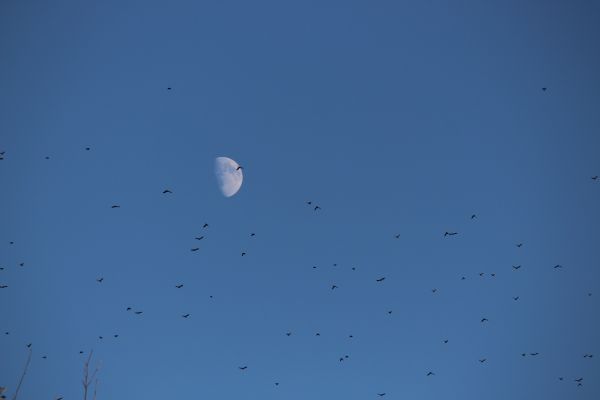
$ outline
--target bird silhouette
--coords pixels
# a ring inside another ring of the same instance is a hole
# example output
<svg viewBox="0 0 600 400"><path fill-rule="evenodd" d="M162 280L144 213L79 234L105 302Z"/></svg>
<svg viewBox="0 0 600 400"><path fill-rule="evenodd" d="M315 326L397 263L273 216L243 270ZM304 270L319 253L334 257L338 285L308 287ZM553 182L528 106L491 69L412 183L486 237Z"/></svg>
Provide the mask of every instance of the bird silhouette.
<svg viewBox="0 0 600 400"><path fill-rule="evenodd" d="M199 248L197 247L195 248L191 248L190 251L195 252L199 250Z"/></svg>
<svg viewBox="0 0 600 400"><path fill-rule="evenodd" d="M250 237L254 237L255 235L255 233L250 233Z"/></svg>
<svg viewBox="0 0 600 400"><path fill-rule="evenodd" d="M241 166L239 164L236 169L236 171L245 169Z"/></svg>
<svg viewBox="0 0 600 400"><path fill-rule="evenodd" d="M546 87L542 87L542 91L546 91L548 89Z"/></svg>
<svg viewBox="0 0 600 400"><path fill-rule="evenodd" d="M479 275L481 277L485 274L482 272L480 272Z"/></svg>
<svg viewBox="0 0 600 400"><path fill-rule="evenodd" d="M118 334L114 334L113 336L114 338L118 338L120 336Z"/></svg>
<svg viewBox="0 0 600 400"><path fill-rule="evenodd" d="M246 252L241 252L241 255L242 257L246 255Z"/></svg>
<svg viewBox="0 0 600 400"><path fill-rule="evenodd" d="M471 217L471 219L476 219L477 217L477 215L476 214L472 214Z"/></svg>
<svg viewBox="0 0 600 400"><path fill-rule="evenodd" d="M277 382L275 382L275 386L279 386L279 383Z"/></svg>
<svg viewBox="0 0 600 400"><path fill-rule="evenodd" d="M482 359L477 360L481 363L483 363L488 359L484 358Z"/></svg>
<svg viewBox="0 0 600 400"><path fill-rule="evenodd" d="M320 333L318 332L314 335L316 336L320 336Z"/></svg>
<svg viewBox="0 0 600 400"><path fill-rule="evenodd" d="M321 207L317 205L317 206L314 207L314 211L320 210L321 208Z"/></svg>
<svg viewBox="0 0 600 400"><path fill-rule="evenodd" d="M166 194L171 194L174 192L170 191L172 190L166 189L161 193Z"/></svg>
<svg viewBox="0 0 600 400"><path fill-rule="evenodd" d="M209 224L208 223L204 223L203 225L203 229L210 227L209 226Z"/></svg>
<svg viewBox="0 0 600 400"><path fill-rule="evenodd" d="M447 232L447 230L444 234L444 237L449 236L453 236L458 234L458 232Z"/></svg>
<svg viewBox="0 0 600 400"><path fill-rule="evenodd" d="M518 299L519 301L519 296L515 296L517 297L513 297L513 300L517 301Z"/></svg>
<svg viewBox="0 0 600 400"><path fill-rule="evenodd" d="M594 180L598 180L599 179L598 175L594 176L590 179Z"/></svg>
<svg viewBox="0 0 600 400"><path fill-rule="evenodd" d="M450 341L447 339L443 340L444 343L446 344Z"/></svg>
<svg viewBox="0 0 600 400"><path fill-rule="evenodd" d="M593 354L584 354L583 357L586 358L593 358Z"/></svg>
<svg viewBox="0 0 600 400"><path fill-rule="evenodd" d="M312 201L306 201L306 204L311 205L312 205Z"/></svg>
<svg viewBox="0 0 600 400"><path fill-rule="evenodd" d="M377 393L378 396L382 397L386 395L386 393Z"/></svg>
<svg viewBox="0 0 600 400"><path fill-rule="evenodd" d="M120 208L120 205L112 205L111 208L113 209Z"/></svg>
<svg viewBox="0 0 600 400"><path fill-rule="evenodd" d="M85 147L85 150L88 151L92 148L89 147Z"/></svg>
<svg viewBox="0 0 600 400"><path fill-rule="evenodd" d="M237 367L241 370L245 370L249 367L245 366L241 366L243 367Z"/></svg>
<svg viewBox="0 0 600 400"><path fill-rule="evenodd" d="M516 266L514 265L511 267L515 270L517 270L521 268L521 265L516 265Z"/></svg>
<svg viewBox="0 0 600 400"><path fill-rule="evenodd" d="M488 319L486 318L482 318L481 321L481 323L488 322Z"/></svg>
<svg viewBox="0 0 600 400"><path fill-rule="evenodd" d="M204 239L204 236L198 236L200 237L195 237L196 240L200 240Z"/></svg>
<svg viewBox="0 0 600 400"><path fill-rule="evenodd" d="M466 277L462 276L461 279L462 280L466 280Z"/></svg>
<svg viewBox="0 0 600 400"><path fill-rule="evenodd" d="M28 343L30 344L26 344L28 345L25 347L30 348L32 347L32 343Z"/></svg>
<svg viewBox="0 0 600 400"><path fill-rule="evenodd" d="M183 287L185 285L181 284L179 284L174 286L178 289L179 289Z"/></svg>
<svg viewBox="0 0 600 400"><path fill-rule="evenodd" d="M291 336L292 332L288 332L287 331L286 336L290 337L288 336Z"/></svg>
<svg viewBox="0 0 600 400"><path fill-rule="evenodd" d="M523 243L519 243L515 245L517 246L516 247L520 248L521 247L523 246Z"/></svg>
<svg viewBox="0 0 600 400"><path fill-rule="evenodd" d="M339 287L334 284L331 286L331 290L333 290Z"/></svg>
<svg viewBox="0 0 600 400"><path fill-rule="evenodd" d="M40 358L44 359L47 359L47 356L45 355Z"/></svg>
<svg viewBox="0 0 600 400"><path fill-rule="evenodd" d="M0 289L3 289L8 288L8 285L3 285L5 284L1 285L0 284Z"/></svg>
<svg viewBox="0 0 600 400"><path fill-rule="evenodd" d="M436 293L437 291L436 287L435 289L434 287L432 290L432 293Z"/></svg>
<svg viewBox="0 0 600 400"><path fill-rule="evenodd" d="M491 273L491 276L494 277L497 275L495 273Z"/></svg>
<svg viewBox="0 0 600 400"><path fill-rule="evenodd" d="M128 307L127 306L126 311L128 311L132 310L132 307Z"/></svg>
<svg viewBox="0 0 600 400"><path fill-rule="evenodd" d="M552 268L556 269L563 268L562 265L556 264L558 265L556 265Z"/></svg>
<svg viewBox="0 0 600 400"><path fill-rule="evenodd" d="M583 378L576 378L578 379L574 379L574 381L579 383L582 382Z"/></svg>
<svg viewBox="0 0 600 400"><path fill-rule="evenodd" d="M101 278L97 278L96 280L98 283L102 283L104 279L103 277L99 277Z"/></svg>
<svg viewBox="0 0 600 400"><path fill-rule="evenodd" d="M521 356L524 357L526 356L526 353L521 353Z"/></svg>
<svg viewBox="0 0 600 400"><path fill-rule="evenodd" d="M537 352L533 352L535 353L530 353L530 356L536 356L540 354Z"/></svg>
<svg viewBox="0 0 600 400"><path fill-rule="evenodd" d="M376 282L383 282L385 279L385 277L380 277L382 278L376 279Z"/></svg>
<svg viewBox="0 0 600 400"><path fill-rule="evenodd" d="M142 311L135 311L134 313L137 315L140 315L144 312Z"/></svg>
<svg viewBox="0 0 600 400"><path fill-rule="evenodd" d="M399 234L395 234L397 235L394 235L396 239L399 239L401 235Z"/></svg>
<svg viewBox="0 0 600 400"><path fill-rule="evenodd" d="M187 314L183 314L182 316L183 318L187 318L191 316L190 315L188 312Z"/></svg>
<svg viewBox="0 0 600 400"><path fill-rule="evenodd" d="M426 376L432 376L436 374L430 371L428 372L427 372Z"/></svg>
<svg viewBox="0 0 600 400"><path fill-rule="evenodd" d="M392 310L389 310L387 313L391 315L392 314Z"/></svg>
<svg viewBox="0 0 600 400"><path fill-rule="evenodd" d="M173 89L171 87L167 87L167 91L168 89L169 91Z"/></svg>

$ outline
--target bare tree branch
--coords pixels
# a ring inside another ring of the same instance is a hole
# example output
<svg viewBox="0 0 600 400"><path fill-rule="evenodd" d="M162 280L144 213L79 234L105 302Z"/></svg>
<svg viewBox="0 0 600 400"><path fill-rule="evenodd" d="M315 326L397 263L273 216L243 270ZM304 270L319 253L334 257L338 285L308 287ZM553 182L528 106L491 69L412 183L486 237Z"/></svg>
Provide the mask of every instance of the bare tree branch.
<svg viewBox="0 0 600 400"><path fill-rule="evenodd" d="M83 373L83 378L82 383L84 391L83 398L85 400L87 400L88 391L91 384L94 381L95 377L99 370L100 369L96 366L90 376L89 369L90 363L93 356L93 350L91 350L87 359L84 364ZM96 394L97 378L95 381L96 383L94 389L94 400L96 399Z"/></svg>
<svg viewBox="0 0 600 400"><path fill-rule="evenodd" d="M32 351L30 347L28 356L24 369L17 386L14 394L12 398L12 400L16 400L18 396L19 392L25 376L29 367L32 355Z"/></svg>

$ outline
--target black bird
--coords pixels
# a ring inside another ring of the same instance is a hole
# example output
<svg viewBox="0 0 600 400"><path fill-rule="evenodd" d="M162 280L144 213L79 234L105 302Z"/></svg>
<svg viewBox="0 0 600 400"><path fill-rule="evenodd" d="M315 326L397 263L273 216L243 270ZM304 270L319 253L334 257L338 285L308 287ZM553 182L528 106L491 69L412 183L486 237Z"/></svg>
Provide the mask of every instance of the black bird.
<svg viewBox="0 0 600 400"><path fill-rule="evenodd" d="M531 356L536 356L540 354L537 352L533 353L530 353Z"/></svg>
<svg viewBox="0 0 600 400"><path fill-rule="evenodd" d="M88 151L90 150L90 147L86 147L85 150Z"/></svg>
<svg viewBox="0 0 600 400"><path fill-rule="evenodd" d="M47 359L47 356L45 355L40 358L44 359Z"/></svg>
<svg viewBox="0 0 600 400"><path fill-rule="evenodd" d="M516 247L520 248L521 247L523 246L523 243L519 243L515 245L517 246Z"/></svg>
<svg viewBox="0 0 600 400"><path fill-rule="evenodd" d="M339 287L334 284L331 286L331 290L333 290Z"/></svg>
<svg viewBox="0 0 600 400"><path fill-rule="evenodd" d="M287 332L286 335L286 336L290 337L288 336L291 336L292 333L291 332Z"/></svg>
<svg viewBox="0 0 600 400"><path fill-rule="evenodd" d="M113 336L114 338L118 338L120 336L118 334L114 334Z"/></svg>
<svg viewBox="0 0 600 400"><path fill-rule="evenodd" d="M349 335L349 338L353 338L353 335Z"/></svg>
<svg viewBox="0 0 600 400"><path fill-rule="evenodd" d="M517 265L517 266L514 265L511 267L515 270L517 270L521 268L521 265Z"/></svg>
<svg viewBox="0 0 600 400"><path fill-rule="evenodd" d="M97 278L96 280L98 283L102 283L104 279L103 277L99 277L101 278Z"/></svg>
<svg viewBox="0 0 600 400"><path fill-rule="evenodd" d="M471 219L473 219L477 218L476 214L472 214L471 217Z"/></svg>
<svg viewBox="0 0 600 400"><path fill-rule="evenodd" d="M237 166L236 171L245 169L241 166L239 164L238 167Z"/></svg>
<svg viewBox="0 0 600 400"><path fill-rule="evenodd" d="M521 353L521 356L524 357L526 356L526 353Z"/></svg>
<svg viewBox="0 0 600 400"><path fill-rule="evenodd" d="M491 273L491 276L494 277L497 275L495 273Z"/></svg>
<svg viewBox="0 0 600 400"><path fill-rule="evenodd" d="M584 354L583 357L586 358L593 358L593 354Z"/></svg>
<svg viewBox="0 0 600 400"><path fill-rule="evenodd" d="M383 282L385 279L385 277L380 277L382 278L376 279L376 282Z"/></svg>
<svg viewBox="0 0 600 400"><path fill-rule="evenodd" d="M277 382L275 382L275 386L279 386L279 383Z"/></svg>
<svg viewBox="0 0 600 400"><path fill-rule="evenodd" d="M559 264L556 265L553 267L554 269L563 268L562 265L557 265Z"/></svg>
<svg viewBox="0 0 600 400"><path fill-rule="evenodd" d="M387 313L391 315L392 314L392 310L389 310Z"/></svg>
<svg viewBox="0 0 600 400"><path fill-rule="evenodd" d="M546 87L542 87L542 91L546 91L548 89Z"/></svg>
<svg viewBox="0 0 600 400"><path fill-rule="evenodd" d="M598 178L598 175L594 176L590 179L594 180L598 180L599 176Z"/></svg>
<svg viewBox="0 0 600 400"><path fill-rule="evenodd" d="M356 270L356 267L354 267L350 268L354 271Z"/></svg>
<svg viewBox="0 0 600 400"><path fill-rule="evenodd" d="M479 359L480 364L481 363L484 363L486 360L486 358L482 358L484 359Z"/></svg>
<svg viewBox="0 0 600 400"><path fill-rule="evenodd" d="M209 227L209 224L208 223L204 223L203 228L204 229Z"/></svg>
<svg viewBox="0 0 600 400"><path fill-rule="evenodd" d="M83 351L79 351L79 354L83 354L84 352Z"/></svg>
<svg viewBox="0 0 600 400"><path fill-rule="evenodd" d="M183 287L185 285L181 284L179 284L174 286L178 289L179 289Z"/></svg>
<svg viewBox="0 0 600 400"><path fill-rule="evenodd" d="M425 375L427 376L431 376L436 375L432 372L430 371Z"/></svg>
<svg viewBox="0 0 600 400"><path fill-rule="evenodd" d="M575 379L574 381L579 383L582 382L583 378L577 378L579 379Z"/></svg>
<svg viewBox="0 0 600 400"><path fill-rule="evenodd" d="M0 271L4 270L4 267L0 267Z"/></svg>
<svg viewBox="0 0 600 400"><path fill-rule="evenodd" d="M453 236L458 234L458 232L445 232L444 235L444 237L449 236Z"/></svg>
<svg viewBox="0 0 600 400"><path fill-rule="evenodd" d="M343 362L344 360L343 356L342 358L341 356L339 359L339 362Z"/></svg>
<svg viewBox="0 0 600 400"><path fill-rule="evenodd" d="M168 189L166 189L161 193L166 194L172 194L172 191Z"/></svg>
<svg viewBox="0 0 600 400"><path fill-rule="evenodd" d="M317 206L314 207L314 211L320 210L321 208L321 207L317 205Z"/></svg>
<svg viewBox="0 0 600 400"><path fill-rule="evenodd" d="M450 340L447 339L443 340L443 342L447 344L449 341Z"/></svg>
<svg viewBox="0 0 600 400"><path fill-rule="evenodd" d="M488 322L488 319L486 318L482 318L481 321L481 323Z"/></svg>
<svg viewBox="0 0 600 400"><path fill-rule="evenodd" d="M432 293L436 293L437 291L436 287L435 289L434 287L432 290Z"/></svg>
<svg viewBox="0 0 600 400"><path fill-rule="evenodd" d="M172 90L172 88L171 87L167 87L167 90Z"/></svg>
<svg viewBox="0 0 600 400"><path fill-rule="evenodd" d="M317 266L314 266L311 268L316 269L317 269Z"/></svg>
<svg viewBox="0 0 600 400"><path fill-rule="evenodd" d="M562 381L565 379L562 377L557 378L561 381Z"/></svg>
<svg viewBox="0 0 600 400"><path fill-rule="evenodd" d="M242 257L246 255L246 252L242 252L241 255Z"/></svg>
<svg viewBox="0 0 600 400"><path fill-rule="evenodd" d="M8 285L0 285L0 289L8 288Z"/></svg>
<svg viewBox="0 0 600 400"><path fill-rule="evenodd" d="M482 272L480 272L479 275L481 277L485 274Z"/></svg>
<svg viewBox="0 0 600 400"><path fill-rule="evenodd" d="M517 301L518 299L519 301L519 296L515 296L517 297L513 297L513 300Z"/></svg>
<svg viewBox="0 0 600 400"><path fill-rule="evenodd" d="M45 159L48 160L51 158L48 156L46 156Z"/></svg>
<svg viewBox="0 0 600 400"><path fill-rule="evenodd" d="M11 333L7 331L3 333L6 335L9 335Z"/></svg>
<svg viewBox="0 0 600 400"><path fill-rule="evenodd" d="M102 340L103 338L103 336L99 336L99 339Z"/></svg>
<svg viewBox="0 0 600 400"><path fill-rule="evenodd" d="M183 314L182 317L184 318L188 318L190 315L188 312L187 314Z"/></svg>
<svg viewBox="0 0 600 400"><path fill-rule="evenodd" d="M400 234L396 234L395 237L397 239L399 239L401 235Z"/></svg>
<svg viewBox="0 0 600 400"><path fill-rule="evenodd" d="M140 315L144 312L142 311L135 311L134 313L137 315Z"/></svg>
<svg viewBox="0 0 600 400"><path fill-rule="evenodd" d="M191 248L190 251L195 252L199 250L199 248L195 247L197 248Z"/></svg>
<svg viewBox="0 0 600 400"><path fill-rule="evenodd" d="M31 348L32 344L33 343L29 343L29 345L28 343L26 347L28 348Z"/></svg>
<svg viewBox="0 0 600 400"><path fill-rule="evenodd" d="M316 336L320 336L320 333L318 332L314 335Z"/></svg>
<svg viewBox="0 0 600 400"><path fill-rule="evenodd" d="M311 205L312 205L312 201L306 201L306 204Z"/></svg>
<svg viewBox="0 0 600 400"><path fill-rule="evenodd" d="M386 395L386 393L377 393L378 396L382 397Z"/></svg>
<svg viewBox="0 0 600 400"><path fill-rule="evenodd" d="M128 307L127 306L126 311L128 311L132 310L132 307Z"/></svg>
<svg viewBox="0 0 600 400"><path fill-rule="evenodd" d="M196 240L200 240L204 239L204 236L198 236L200 237L195 237Z"/></svg>
<svg viewBox="0 0 600 400"><path fill-rule="evenodd" d="M112 205L111 208L113 209L120 208L120 205Z"/></svg>
<svg viewBox="0 0 600 400"><path fill-rule="evenodd" d="M24 267L25 263L24 265L24 262L22 262L18 264L20 265L18 266Z"/></svg>
<svg viewBox="0 0 600 400"><path fill-rule="evenodd" d="M466 277L463 276L462 278L461 276L461 280L466 280Z"/></svg>
<svg viewBox="0 0 600 400"><path fill-rule="evenodd" d="M250 233L250 237L254 237L255 235L255 233Z"/></svg>
<svg viewBox="0 0 600 400"><path fill-rule="evenodd" d="M242 366L244 367L237 367L241 370L245 370L249 367L246 366Z"/></svg>

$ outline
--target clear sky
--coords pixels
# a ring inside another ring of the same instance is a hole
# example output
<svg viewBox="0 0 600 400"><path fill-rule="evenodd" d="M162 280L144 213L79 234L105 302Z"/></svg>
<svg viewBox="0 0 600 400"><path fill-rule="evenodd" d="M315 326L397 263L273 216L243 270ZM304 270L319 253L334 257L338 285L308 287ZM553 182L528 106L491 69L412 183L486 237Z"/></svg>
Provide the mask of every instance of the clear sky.
<svg viewBox="0 0 600 400"><path fill-rule="evenodd" d="M19 399L80 399L82 362L92 348L100 365L98 400L163 399L346 399L429 399L600 399L600 270L600 181L590 178L600 174L600 3L591 1L74 1L2 1L0 5L0 153L0 285L0 349L0 385L13 392L32 342L33 358ZM217 156L231 157L244 167L244 184L234 197L224 198L215 180L213 165Z"/></svg>

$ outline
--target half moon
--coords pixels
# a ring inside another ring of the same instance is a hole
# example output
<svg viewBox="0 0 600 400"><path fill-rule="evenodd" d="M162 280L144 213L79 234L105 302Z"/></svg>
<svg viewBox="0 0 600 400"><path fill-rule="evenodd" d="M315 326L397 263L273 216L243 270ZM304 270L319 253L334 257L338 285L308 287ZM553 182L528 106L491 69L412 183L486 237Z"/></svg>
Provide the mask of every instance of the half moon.
<svg viewBox="0 0 600 400"><path fill-rule="evenodd" d="M237 162L230 158L226 157L217 157L215 160L215 173L220 190L225 197L230 197L236 194L241 187L243 180L243 175L242 170Z"/></svg>

